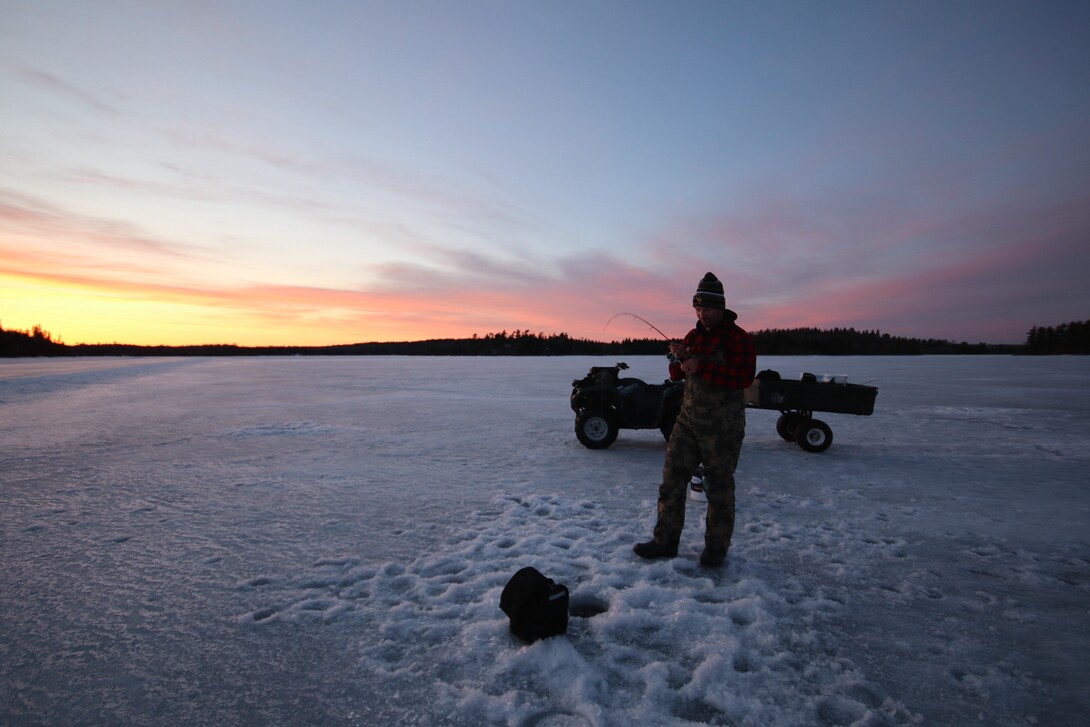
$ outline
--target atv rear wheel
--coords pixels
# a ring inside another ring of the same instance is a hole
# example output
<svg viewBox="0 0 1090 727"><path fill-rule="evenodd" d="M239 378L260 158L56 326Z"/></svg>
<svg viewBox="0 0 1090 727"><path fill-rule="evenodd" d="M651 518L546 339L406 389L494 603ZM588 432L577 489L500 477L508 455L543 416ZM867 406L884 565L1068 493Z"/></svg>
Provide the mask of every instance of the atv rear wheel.
<svg viewBox="0 0 1090 727"><path fill-rule="evenodd" d="M680 411L680 407L668 407L664 413L662 422L660 426L660 430L665 440L669 441L671 435Z"/></svg>
<svg viewBox="0 0 1090 727"><path fill-rule="evenodd" d="M592 449L603 449L608 447L616 440L619 429L615 412L605 407L592 410L583 409L576 415L575 430L578 440L585 446Z"/></svg>

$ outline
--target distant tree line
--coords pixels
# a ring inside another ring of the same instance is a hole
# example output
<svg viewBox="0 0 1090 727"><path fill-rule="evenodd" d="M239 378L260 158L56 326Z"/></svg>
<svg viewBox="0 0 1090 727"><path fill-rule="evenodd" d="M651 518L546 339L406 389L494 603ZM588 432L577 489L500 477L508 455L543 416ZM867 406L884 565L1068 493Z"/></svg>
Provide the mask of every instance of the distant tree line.
<svg viewBox="0 0 1090 727"><path fill-rule="evenodd" d="M1090 354L1090 321L1078 321L1063 324L1053 327L1034 327L1029 331L1024 350L1026 354L1035 355Z"/></svg>
<svg viewBox="0 0 1090 727"><path fill-rule="evenodd" d="M7 357L38 356L55 356L72 355L64 344L54 340L49 332L44 330L39 325L34 327L31 331L5 330L0 325L0 356Z"/></svg>
<svg viewBox="0 0 1090 727"><path fill-rule="evenodd" d="M606 342L571 337L564 333L546 335L525 330L505 331L462 339L437 339L417 341L360 343L329 346L268 346L246 347L229 344L170 346L142 346L116 343L65 345L39 325L28 331L0 329L0 357L40 356L269 356L302 355L556 356L571 355L632 356L641 355L666 355L666 341L661 338L628 338ZM853 328L818 329L806 328L759 330L752 334L759 355L906 355L1023 353L1048 354L1090 353L1088 321L1052 327L1031 329L1025 346L957 343L944 340L905 338L875 331L857 331Z"/></svg>
<svg viewBox="0 0 1090 727"><path fill-rule="evenodd" d="M916 355L1021 353L1021 346L963 342L957 343L946 340L909 338L894 336L878 331L858 331L853 328L820 329L816 328L794 328L761 330L752 334L758 353L762 355Z"/></svg>

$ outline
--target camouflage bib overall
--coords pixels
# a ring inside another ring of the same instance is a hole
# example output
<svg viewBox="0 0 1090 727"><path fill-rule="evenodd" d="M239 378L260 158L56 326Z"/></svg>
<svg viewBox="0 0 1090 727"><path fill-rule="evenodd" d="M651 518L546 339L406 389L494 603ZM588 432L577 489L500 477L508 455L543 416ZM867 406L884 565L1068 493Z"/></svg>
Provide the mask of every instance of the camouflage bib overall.
<svg viewBox="0 0 1090 727"><path fill-rule="evenodd" d="M742 391L710 383L696 377L688 377L686 381L682 407L668 442L663 474L663 483L659 489L658 516L653 539L662 544L677 545L683 529L688 485L691 475L702 462L704 468L707 509L705 528L705 546L726 552L732 539L735 515L735 471L745 433L745 405Z"/></svg>

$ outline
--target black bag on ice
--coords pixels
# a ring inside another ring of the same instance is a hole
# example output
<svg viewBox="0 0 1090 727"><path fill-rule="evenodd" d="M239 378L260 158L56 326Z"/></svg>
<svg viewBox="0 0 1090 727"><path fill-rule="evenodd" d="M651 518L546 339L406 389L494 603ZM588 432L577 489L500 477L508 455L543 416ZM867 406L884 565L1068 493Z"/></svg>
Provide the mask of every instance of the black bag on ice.
<svg viewBox="0 0 1090 727"><path fill-rule="evenodd" d="M548 578L532 567L525 567L518 571L509 581L503 589L500 600L500 607L510 620L510 630L517 638L526 643L565 633L569 614L569 593L567 587Z"/></svg>

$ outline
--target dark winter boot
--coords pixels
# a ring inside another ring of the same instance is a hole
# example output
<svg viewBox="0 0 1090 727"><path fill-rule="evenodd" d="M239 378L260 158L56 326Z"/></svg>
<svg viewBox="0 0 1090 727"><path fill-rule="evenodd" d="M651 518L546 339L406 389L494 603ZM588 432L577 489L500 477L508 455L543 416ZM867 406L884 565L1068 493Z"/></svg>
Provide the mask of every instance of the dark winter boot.
<svg viewBox="0 0 1090 727"><path fill-rule="evenodd" d="M722 566L726 557L726 553L724 549L706 545L700 556L700 565L707 568L718 568Z"/></svg>
<svg viewBox="0 0 1090 727"><path fill-rule="evenodd" d="M669 558L677 557L678 549L677 545L668 545L659 543L654 540L637 544L633 547L633 551L642 558L646 559Z"/></svg>

